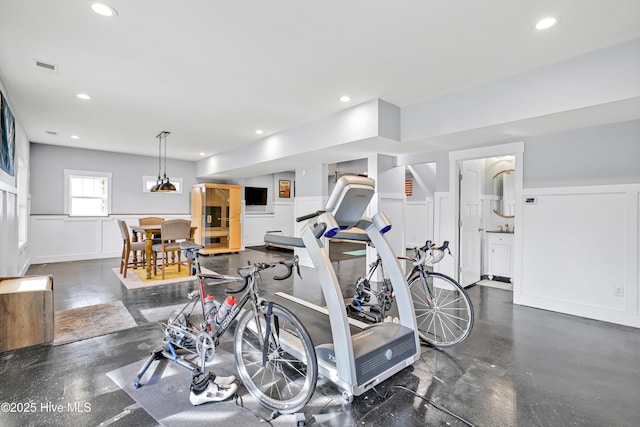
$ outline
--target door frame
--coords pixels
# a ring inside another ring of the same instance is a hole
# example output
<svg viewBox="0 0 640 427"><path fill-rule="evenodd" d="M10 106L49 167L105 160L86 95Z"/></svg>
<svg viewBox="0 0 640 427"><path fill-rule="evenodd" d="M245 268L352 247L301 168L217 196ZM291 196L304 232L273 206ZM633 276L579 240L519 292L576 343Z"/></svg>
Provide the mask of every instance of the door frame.
<svg viewBox="0 0 640 427"><path fill-rule="evenodd" d="M515 155L515 168L514 181L516 199L514 225L516 232L514 236L514 269L512 279L514 294L520 290L522 245L521 240L522 233L516 231L521 230L522 218L522 204L524 141L453 151L449 152L449 189L455 223L453 229L453 241L456 246L456 255L454 255L454 276L457 281L460 277L460 261L458 256L460 243L460 192L458 180L461 170L462 161L506 155Z"/></svg>

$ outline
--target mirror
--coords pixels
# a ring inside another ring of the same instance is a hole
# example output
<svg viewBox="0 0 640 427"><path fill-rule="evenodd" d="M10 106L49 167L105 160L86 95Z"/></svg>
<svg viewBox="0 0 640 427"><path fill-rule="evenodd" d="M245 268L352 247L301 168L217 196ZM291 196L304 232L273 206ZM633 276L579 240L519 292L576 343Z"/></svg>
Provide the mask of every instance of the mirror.
<svg viewBox="0 0 640 427"><path fill-rule="evenodd" d="M493 209L493 212L497 215L504 218L513 218L515 215L515 192L514 179L515 169L505 169L495 174L493 178L494 194L498 196L498 205L497 209Z"/></svg>

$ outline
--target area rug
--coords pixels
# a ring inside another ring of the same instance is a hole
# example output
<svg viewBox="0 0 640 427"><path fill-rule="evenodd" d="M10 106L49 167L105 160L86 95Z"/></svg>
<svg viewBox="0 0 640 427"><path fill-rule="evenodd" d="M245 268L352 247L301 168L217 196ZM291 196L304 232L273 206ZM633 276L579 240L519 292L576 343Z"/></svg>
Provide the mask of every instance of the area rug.
<svg viewBox="0 0 640 427"><path fill-rule="evenodd" d="M124 286L129 290L168 284L193 281L198 277L189 275L190 272L188 268L183 266L180 273L177 270L177 266L169 266L165 274L165 278L163 281L160 270L158 275L152 275L151 279L146 279L146 270L141 268L137 269L129 269L125 279L119 272L119 267L112 268L112 270ZM216 274L216 273L203 267L201 272L208 274Z"/></svg>
<svg viewBox="0 0 640 427"><path fill-rule="evenodd" d="M88 306L65 310L55 312L55 328L53 346L60 345L104 335L138 326L136 322L122 302L118 300L113 302Z"/></svg>

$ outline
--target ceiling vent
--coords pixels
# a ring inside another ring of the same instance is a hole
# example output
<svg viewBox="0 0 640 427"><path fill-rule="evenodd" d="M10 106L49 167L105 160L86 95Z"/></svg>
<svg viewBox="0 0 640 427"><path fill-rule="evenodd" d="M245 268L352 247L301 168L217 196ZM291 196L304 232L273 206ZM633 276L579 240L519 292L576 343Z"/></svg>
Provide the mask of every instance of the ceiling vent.
<svg viewBox="0 0 640 427"><path fill-rule="evenodd" d="M58 68L56 65L48 63L43 61L37 60L35 60L35 64L37 69L44 72L51 74L57 74L58 72Z"/></svg>
<svg viewBox="0 0 640 427"><path fill-rule="evenodd" d="M46 133L50 135L54 135L54 136L58 134L57 132L53 131L46 131Z"/></svg>

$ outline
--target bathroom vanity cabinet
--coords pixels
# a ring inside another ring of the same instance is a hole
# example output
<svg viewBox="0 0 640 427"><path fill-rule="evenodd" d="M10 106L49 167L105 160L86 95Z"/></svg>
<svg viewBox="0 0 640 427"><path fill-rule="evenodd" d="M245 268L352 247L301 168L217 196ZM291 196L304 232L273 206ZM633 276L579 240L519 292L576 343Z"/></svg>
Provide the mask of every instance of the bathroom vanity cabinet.
<svg viewBox="0 0 640 427"><path fill-rule="evenodd" d="M513 259L513 233L491 232L487 232L488 240L488 275L491 280L496 276L510 279L512 277Z"/></svg>

